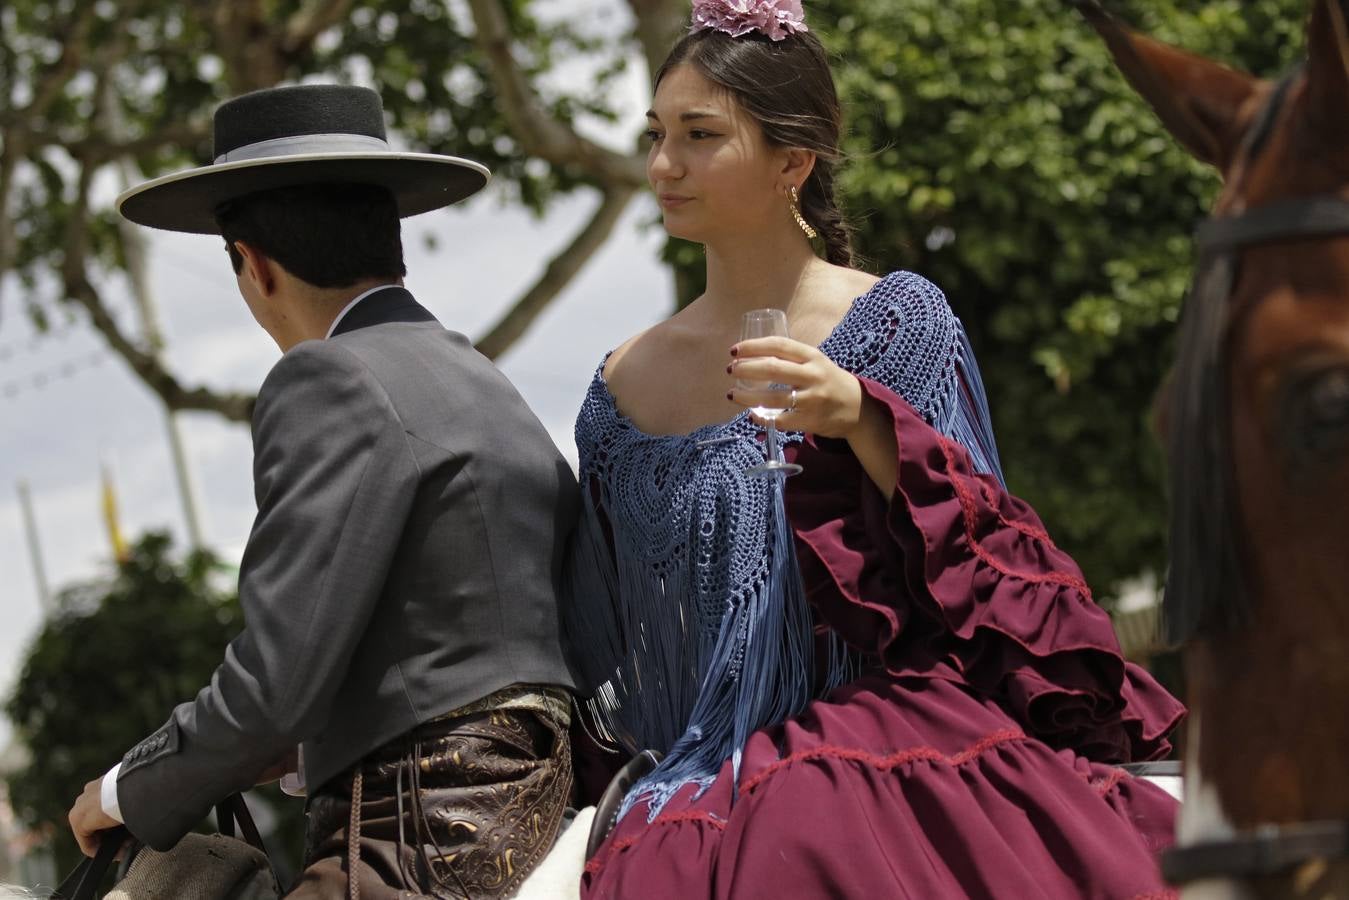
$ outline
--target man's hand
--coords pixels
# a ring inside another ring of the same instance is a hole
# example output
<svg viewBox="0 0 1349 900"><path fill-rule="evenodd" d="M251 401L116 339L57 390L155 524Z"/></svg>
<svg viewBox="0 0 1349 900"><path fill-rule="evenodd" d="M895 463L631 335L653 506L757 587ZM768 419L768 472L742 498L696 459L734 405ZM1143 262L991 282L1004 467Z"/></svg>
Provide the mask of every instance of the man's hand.
<svg viewBox="0 0 1349 900"><path fill-rule="evenodd" d="M277 781L287 774L296 771L298 760L298 748L294 748L278 761L258 775L255 780L255 785L259 786Z"/></svg>
<svg viewBox="0 0 1349 900"><path fill-rule="evenodd" d="M120 823L105 813L102 806L101 791L102 778L87 783L82 794L77 798L68 816L69 823L82 852L89 857L95 856L99 846L101 831L117 827Z"/></svg>

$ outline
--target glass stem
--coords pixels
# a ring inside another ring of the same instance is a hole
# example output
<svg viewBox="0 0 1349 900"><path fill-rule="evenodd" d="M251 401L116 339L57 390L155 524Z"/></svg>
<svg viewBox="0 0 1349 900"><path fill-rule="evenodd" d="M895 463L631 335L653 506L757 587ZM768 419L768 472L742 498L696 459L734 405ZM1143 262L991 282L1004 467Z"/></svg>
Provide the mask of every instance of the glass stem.
<svg viewBox="0 0 1349 900"><path fill-rule="evenodd" d="M767 455L770 463L774 463L778 462L778 436L775 424L775 418L769 418L767 428Z"/></svg>

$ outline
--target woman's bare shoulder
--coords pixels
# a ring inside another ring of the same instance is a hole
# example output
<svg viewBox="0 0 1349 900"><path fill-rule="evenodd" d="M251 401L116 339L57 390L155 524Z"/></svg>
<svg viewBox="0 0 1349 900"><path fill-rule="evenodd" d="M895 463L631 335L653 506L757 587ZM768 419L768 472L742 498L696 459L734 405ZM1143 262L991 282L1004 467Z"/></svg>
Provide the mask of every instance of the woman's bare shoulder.
<svg viewBox="0 0 1349 900"><path fill-rule="evenodd" d="M621 383L627 374L649 368L654 363L678 352L680 342L688 339L688 327L680 321L681 317L677 314L629 337L611 352L606 363L604 374L606 380L612 387L616 380Z"/></svg>
<svg viewBox="0 0 1349 900"><path fill-rule="evenodd" d="M850 306L855 299L868 293L882 278L873 274L861 270L839 266L832 266L831 281L832 293L836 302L844 306Z"/></svg>
<svg viewBox="0 0 1349 900"><path fill-rule="evenodd" d="M794 336L811 344L819 344L828 336L851 310L856 300L869 292L881 279L863 271L840 266L830 265L820 269L810 283L808 301L793 327Z"/></svg>

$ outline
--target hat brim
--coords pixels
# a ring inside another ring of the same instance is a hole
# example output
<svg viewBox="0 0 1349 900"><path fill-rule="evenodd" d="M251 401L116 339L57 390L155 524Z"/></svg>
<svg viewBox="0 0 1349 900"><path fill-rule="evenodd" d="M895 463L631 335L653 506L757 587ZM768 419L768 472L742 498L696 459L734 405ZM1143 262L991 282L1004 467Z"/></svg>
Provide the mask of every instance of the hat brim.
<svg viewBox="0 0 1349 900"><path fill-rule="evenodd" d="M328 183L373 184L388 188L396 199L400 217L408 217L448 206L476 193L488 183L491 174L486 167L469 160L442 155L390 152L355 153L344 152L271 157L207 166L163 176L126 191L117 198L116 207L130 221L157 229L202 234L219 234L214 212L222 203L253 192L289 186Z"/></svg>

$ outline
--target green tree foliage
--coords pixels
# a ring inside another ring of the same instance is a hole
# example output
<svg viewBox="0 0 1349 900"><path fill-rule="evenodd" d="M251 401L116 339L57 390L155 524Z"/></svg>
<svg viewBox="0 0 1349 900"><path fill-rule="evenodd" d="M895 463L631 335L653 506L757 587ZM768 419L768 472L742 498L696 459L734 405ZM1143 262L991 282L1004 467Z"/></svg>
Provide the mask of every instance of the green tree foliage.
<svg viewBox="0 0 1349 900"><path fill-rule="evenodd" d="M1063 0L824 0L808 4L811 22L830 48L849 123L841 188L858 229L857 248L877 271L910 268L940 284L970 332L985 377L1006 472L1012 489L1032 503L1103 595L1126 578L1165 566L1165 504L1162 461L1152 429L1151 406L1170 360L1179 312L1193 267L1191 234L1215 195L1218 177L1183 152L1119 75L1099 38ZM1279 76L1301 52L1307 0L1105 0L1106 8L1137 29L1263 77ZM699 256L684 244L669 251L675 263L699 266Z"/></svg>
<svg viewBox="0 0 1349 900"><path fill-rule="evenodd" d="M101 776L127 749L162 725L175 705L191 699L209 681L227 645L244 624L231 576L210 553L195 553L182 560L173 559L168 536L151 533L139 541L111 578L62 591L55 612L33 641L5 711L31 758L27 767L8 776L13 807L25 822L54 834L62 868L69 869L78 852L64 817L84 783ZM300 804L293 801L286 830L298 833Z"/></svg>

